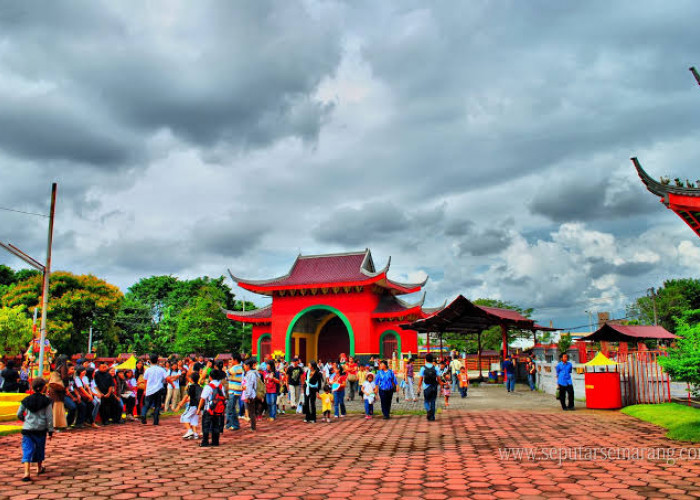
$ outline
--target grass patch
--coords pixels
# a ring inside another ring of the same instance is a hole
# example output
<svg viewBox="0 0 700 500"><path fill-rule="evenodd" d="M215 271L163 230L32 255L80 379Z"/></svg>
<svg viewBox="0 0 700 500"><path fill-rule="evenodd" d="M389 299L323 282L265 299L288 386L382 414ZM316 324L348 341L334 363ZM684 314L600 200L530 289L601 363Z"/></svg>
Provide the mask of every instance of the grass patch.
<svg viewBox="0 0 700 500"><path fill-rule="evenodd" d="M700 443L700 409L674 403L662 403L664 404L635 405L626 407L622 409L622 413L659 426L668 430L667 437L671 439L696 443Z"/></svg>

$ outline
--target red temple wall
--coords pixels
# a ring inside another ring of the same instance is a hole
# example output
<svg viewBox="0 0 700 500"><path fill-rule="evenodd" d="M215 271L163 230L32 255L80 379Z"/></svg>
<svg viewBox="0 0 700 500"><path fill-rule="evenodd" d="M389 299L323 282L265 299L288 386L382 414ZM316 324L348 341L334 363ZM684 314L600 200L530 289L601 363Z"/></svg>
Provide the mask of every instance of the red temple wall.
<svg viewBox="0 0 700 500"><path fill-rule="evenodd" d="M347 318L353 331L355 343L355 355L378 354L380 350L379 345L381 335L389 329L395 332L401 337L401 350L404 354L410 351L417 354L417 332L401 330L399 326L402 322L392 321L385 321L379 322L371 318L371 314L376 308L380 297L367 288L361 292L348 293L286 296L282 297L277 296L273 297L271 325L253 325L252 340L252 355L258 355L258 343L260 336L267 333L271 334L271 344L272 352L279 351L286 353L286 338L289 325L300 312L308 308L321 305L327 306L338 310Z"/></svg>

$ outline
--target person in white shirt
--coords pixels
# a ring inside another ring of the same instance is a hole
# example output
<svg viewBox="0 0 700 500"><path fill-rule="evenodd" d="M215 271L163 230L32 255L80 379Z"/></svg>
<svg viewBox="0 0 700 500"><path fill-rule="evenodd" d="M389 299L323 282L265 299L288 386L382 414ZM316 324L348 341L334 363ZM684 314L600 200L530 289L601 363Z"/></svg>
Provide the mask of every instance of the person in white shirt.
<svg viewBox="0 0 700 500"><path fill-rule="evenodd" d="M170 408L174 412L180 400L180 386L179 381L181 373L174 361L167 377L167 391L164 406L165 412Z"/></svg>
<svg viewBox="0 0 700 500"><path fill-rule="evenodd" d="M146 370L143 376L146 383L146 388L144 393L145 401L142 409L141 420L142 424L146 425L146 419L148 411L152 406L154 410L153 417L153 425L159 425L159 418L161 406L161 392L167 377L167 373L164 368L158 365L158 357L155 353L150 356L151 365Z"/></svg>

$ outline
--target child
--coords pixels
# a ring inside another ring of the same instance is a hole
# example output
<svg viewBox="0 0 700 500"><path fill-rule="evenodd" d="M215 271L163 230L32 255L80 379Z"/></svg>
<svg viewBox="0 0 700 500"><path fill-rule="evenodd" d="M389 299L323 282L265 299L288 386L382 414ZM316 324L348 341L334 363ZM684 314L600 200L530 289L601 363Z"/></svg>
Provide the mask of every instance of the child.
<svg viewBox="0 0 700 500"><path fill-rule="evenodd" d="M465 367L461 367L458 377L461 397L463 398L467 397L467 394L469 382L469 377Z"/></svg>
<svg viewBox="0 0 700 500"><path fill-rule="evenodd" d="M365 419L371 419L373 414L373 405L376 395L377 390L376 386L374 382L374 376L371 372L366 374L366 379L361 388L363 395L365 410Z"/></svg>
<svg viewBox="0 0 700 500"><path fill-rule="evenodd" d="M54 431L52 402L44 393L47 386L46 382L43 378L39 377L32 381L33 394L23 399L17 413L18 420L23 421L22 432L22 462L24 466L24 474L22 481L30 481L30 464L33 462L37 463L37 474L42 474L45 470L43 463L45 459L46 438L47 434L51 440Z"/></svg>
<svg viewBox="0 0 700 500"><path fill-rule="evenodd" d="M211 446L219 446L220 433L222 428L221 421L225 415L225 397L222 385L222 381L225 377L223 371L216 369L212 369L209 374L209 383L202 390L199 403L197 407L197 415L203 412L202 425L202 438L199 447L210 447L209 436L211 433Z"/></svg>
<svg viewBox="0 0 700 500"><path fill-rule="evenodd" d="M187 431L182 437L185 439L199 439L198 427L199 425L199 415L197 415L197 410L202 390L199 384L199 373L193 372L189 378L190 382L187 387L186 391L186 395L179 403L176 408L177 412L184 404L188 403L188 407L181 417L180 422L184 424Z"/></svg>
<svg viewBox="0 0 700 500"><path fill-rule="evenodd" d="M323 393L319 397L322 403L323 421L330 423L331 419L330 417L333 406L334 399L334 395L331 391L331 387L327 384L323 388Z"/></svg>
<svg viewBox="0 0 700 500"><path fill-rule="evenodd" d="M446 369L442 377L443 381L442 387L443 393L445 400L445 408L449 407L450 387L450 374Z"/></svg>

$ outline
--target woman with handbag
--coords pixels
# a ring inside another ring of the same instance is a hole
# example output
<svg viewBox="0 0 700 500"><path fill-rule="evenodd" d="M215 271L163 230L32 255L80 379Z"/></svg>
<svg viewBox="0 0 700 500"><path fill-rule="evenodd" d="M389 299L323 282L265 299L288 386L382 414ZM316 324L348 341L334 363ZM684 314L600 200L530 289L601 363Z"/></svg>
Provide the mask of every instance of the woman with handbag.
<svg viewBox="0 0 700 500"><path fill-rule="evenodd" d="M359 367L355 360L353 356L350 356L347 363L345 365L345 369L347 373L347 379L349 387L349 401L354 401L355 393L359 393L359 384L358 386L359 378L358 373Z"/></svg>
<svg viewBox="0 0 700 500"><path fill-rule="evenodd" d="M51 372L49 380L49 396L53 403L53 416L54 428L57 430L62 429L66 429L68 425L67 422L64 401L66 394L66 386L65 382L68 378L67 355L61 355L56 358L54 371Z"/></svg>

